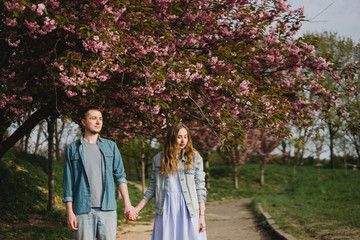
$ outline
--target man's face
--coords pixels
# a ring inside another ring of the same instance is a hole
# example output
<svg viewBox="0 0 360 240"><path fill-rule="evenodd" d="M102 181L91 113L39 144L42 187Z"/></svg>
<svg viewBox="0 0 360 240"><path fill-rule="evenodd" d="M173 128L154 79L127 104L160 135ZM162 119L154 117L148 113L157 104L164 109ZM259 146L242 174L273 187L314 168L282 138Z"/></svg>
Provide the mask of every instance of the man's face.
<svg viewBox="0 0 360 240"><path fill-rule="evenodd" d="M100 132L102 128L103 122L102 113L96 110L89 110L86 115L86 119L82 119L82 124L85 128L85 132L89 132L93 134L96 134Z"/></svg>

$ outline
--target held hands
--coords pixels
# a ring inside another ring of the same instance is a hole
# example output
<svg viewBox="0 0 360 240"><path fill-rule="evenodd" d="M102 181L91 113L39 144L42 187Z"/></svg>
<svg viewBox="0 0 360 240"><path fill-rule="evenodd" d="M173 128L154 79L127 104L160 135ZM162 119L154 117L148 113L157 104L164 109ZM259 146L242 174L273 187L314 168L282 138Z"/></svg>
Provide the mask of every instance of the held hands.
<svg viewBox="0 0 360 240"><path fill-rule="evenodd" d="M137 212L133 206L128 207L130 208L125 208L124 213L125 220L126 219L132 221L136 220L136 219L138 216L138 210Z"/></svg>

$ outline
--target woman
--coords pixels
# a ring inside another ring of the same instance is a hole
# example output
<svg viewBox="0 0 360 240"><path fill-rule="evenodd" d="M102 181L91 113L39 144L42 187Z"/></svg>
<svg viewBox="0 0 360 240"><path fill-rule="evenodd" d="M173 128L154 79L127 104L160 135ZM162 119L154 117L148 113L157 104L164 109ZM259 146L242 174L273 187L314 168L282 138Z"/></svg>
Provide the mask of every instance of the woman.
<svg viewBox="0 0 360 240"><path fill-rule="evenodd" d="M175 240L191 239L194 240L206 240L205 209L205 204L207 192L205 185L205 174L203 170L203 160L197 151L193 148L189 128L182 123L177 123L169 128L164 142L163 151L154 156L151 183L143 198L135 208L137 213L150 201L152 197L155 197L154 209L156 213L152 236L152 240L170 239Z"/></svg>

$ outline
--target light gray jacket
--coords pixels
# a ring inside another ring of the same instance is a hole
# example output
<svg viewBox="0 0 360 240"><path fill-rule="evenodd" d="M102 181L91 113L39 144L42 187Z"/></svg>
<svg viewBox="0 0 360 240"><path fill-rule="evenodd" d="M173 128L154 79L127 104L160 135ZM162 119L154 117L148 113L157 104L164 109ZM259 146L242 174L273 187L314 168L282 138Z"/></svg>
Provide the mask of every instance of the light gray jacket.
<svg viewBox="0 0 360 240"><path fill-rule="evenodd" d="M205 187L205 173L203 170L203 160L199 153L195 151L193 168L189 170L186 170L185 165L185 158L183 154L182 161L180 161L178 166L179 172L177 173L179 177L180 183L187 207L189 211L191 217L199 215L199 202L206 202L207 189ZM147 190L144 195L144 199L149 201L155 196L154 211L159 214L162 215L164 203L168 185L168 175L162 175L159 173L162 156L162 151L153 157L153 166L150 186Z"/></svg>

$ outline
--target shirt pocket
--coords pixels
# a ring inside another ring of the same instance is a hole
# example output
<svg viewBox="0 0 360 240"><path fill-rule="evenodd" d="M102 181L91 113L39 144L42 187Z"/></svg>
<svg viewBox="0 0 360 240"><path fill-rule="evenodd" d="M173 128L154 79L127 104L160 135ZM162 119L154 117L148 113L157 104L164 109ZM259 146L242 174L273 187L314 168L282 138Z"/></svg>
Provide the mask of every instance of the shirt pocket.
<svg viewBox="0 0 360 240"><path fill-rule="evenodd" d="M185 170L185 174L188 175L194 175L195 174L195 170L193 169L189 169L191 170Z"/></svg>
<svg viewBox="0 0 360 240"><path fill-rule="evenodd" d="M76 153L72 155L70 159L71 159L71 163L73 167L73 168L77 169L77 168L81 167L81 158L79 154L77 153Z"/></svg>
<svg viewBox="0 0 360 240"><path fill-rule="evenodd" d="M111 152L104 152L104 155L107 163L112 164L113 160L113 153Z"/></svg>

